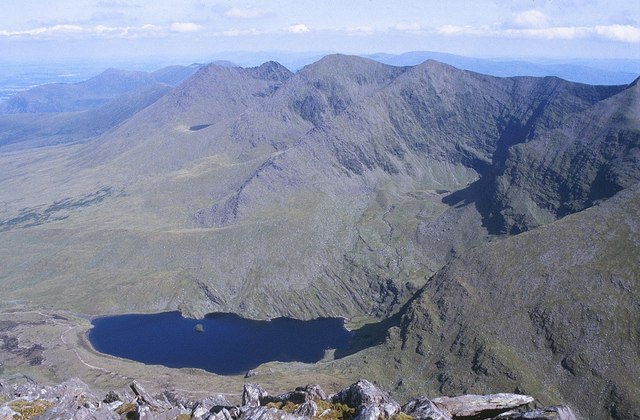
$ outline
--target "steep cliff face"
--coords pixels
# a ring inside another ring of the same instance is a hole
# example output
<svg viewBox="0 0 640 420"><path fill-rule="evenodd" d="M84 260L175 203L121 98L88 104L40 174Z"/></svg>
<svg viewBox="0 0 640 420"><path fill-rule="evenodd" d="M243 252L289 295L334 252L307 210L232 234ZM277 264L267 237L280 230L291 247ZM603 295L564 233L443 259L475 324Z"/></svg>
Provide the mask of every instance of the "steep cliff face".
<svg viewBox="0 0 640 420"><path fill-rule="evenodd" d="M538 226L556 218L582 210L637 182L640 169L640 140L639 135L640 91L636 82L618 94L600 102L583 112L572 114L562 119L559 126L539 130L530 141L510 148L503 165L498 168L499 172L493 181L494 194L492 204L496 223L505 231L516 233Z"/></svg>

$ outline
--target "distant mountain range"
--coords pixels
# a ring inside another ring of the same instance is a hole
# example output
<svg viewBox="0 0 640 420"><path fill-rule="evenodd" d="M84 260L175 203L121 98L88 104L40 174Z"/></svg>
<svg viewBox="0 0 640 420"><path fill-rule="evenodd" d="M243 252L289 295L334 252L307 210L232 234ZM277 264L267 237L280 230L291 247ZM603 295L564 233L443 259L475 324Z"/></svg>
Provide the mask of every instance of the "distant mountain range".
<svg viewBox="0 0 640 420"><path fill-rule="evenodd" d="M70 84L62 83L45 84L16 94L8 100L0 104L0 110L4 113L41 113L82 111L104 105L123 94L147 89L159 84L174 86L196 71L199 65L186 66L172 66L150 73L139 71L129 71L114 69L109 69L98 75L83 82Z"/></svg>
<svg viewBox="0 0 640 420"><path fill-rule="evenodd" d="M628 59L564 59L502 58L482 58L468 57L452 54L428 51L413 51L400 54L377 53L363 56L383 63L398 66L412 66L417 65L427 60L435 60L458 68L501 77L526 76L554 76L580 83L613 85L630 83L640 74L640 60ZM292 71L297 71L307 65L314 63L324 56L332 54L328 52L292 53L274 51L272 52L226 52L218 56L242 66L255 66L270 60L276 60Z"/></svg>
<svg viewBox="0 0 640 420"><path fill-rule="evenodd" d="M91 314L175 310L198 317L208 312L231 312L255 318L340 316L375 320L357 331L353 349L338 355L334 367L366 374L398 392L478 393L505 390L542 395L545 404L568 403L584 416L626 418L640 415L638 351L640 247L637 233L640 216L640 87L636 74L629 83L597 86L550 77L494 77L430 60L414 66L393 66L363 57L328 55L294 73L276 61L249 68L212 64L144 74L111 71L75 87L71 98L56 88L25 92L23 107L15 102L0 119L4 137L0 146L0 306L21 302ZM52 103L51 113L25 113ZM377 59L400 62L418 57L384 57Z"/></svg>
<svg viewBox="0 0 640 420"><path fill-rule="evenodd" d="M368 57L386 64L399 66L410 65L416 65L429 59L439 61L463 69L500 77L527 76L543 77L548 76L554 76L575 82L591 84L608 85L626 84L632 82L640 72L640 60L609 59L591 60L546 60L506 59L481 59L434 52L410 52L396 55L388 54L375 54Z"/></svg>

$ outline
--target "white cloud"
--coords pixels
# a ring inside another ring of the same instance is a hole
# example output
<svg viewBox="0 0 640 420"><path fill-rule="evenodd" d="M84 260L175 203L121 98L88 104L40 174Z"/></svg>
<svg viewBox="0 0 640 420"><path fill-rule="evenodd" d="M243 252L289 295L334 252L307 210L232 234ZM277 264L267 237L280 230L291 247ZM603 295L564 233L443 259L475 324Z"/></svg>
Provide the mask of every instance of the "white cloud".
<svg viewBox="0 0 640 420"><path fill-rule="evenodd" d="M310 31L309 27L304 24L296 24L290 26L287 31L291 33L297 34L301 34L310 32Z"/></svg>
<svg viewBox="0 0 640 420"><path fill-rule="evenodd" d="M613 24L615 25L600 26L596 26L595 30L597 34L605 38L629 43L640 43L640 28L629 25L625 25Z"/></svg>
<svg viewBox="0 0 640 420"><path fill-rule="evenodd" d="M202 26L191 22L175 22L170 25L170 29L172 32L187 33L197 32L202 30Z"/></svg>
<svg viewBox="0 0 640 420"><path fill-rule="evenodd" d="M423 28L417 23L402 22L395 25L394 29L400 32L417 33L421 33L423 32Z"/></svg>
<svg viewBox="0 0 640 420"><path fill-rule="evenodd" d="M155 37L164 36L171 29L166 27L150 24L146 24L141 26L115 26L99 25L91 26L69 25L56 25L21 31L14 31L0 30L0 37L17 38L35 38L39 39L56 38L73 38L84 37L107 38L128 38Z"/></svg>
<svg viewBox="0 0 640 420"><path fill-rule="evenodd" d="M151 24L146 24L142 26L141 25L140 29L150 31L160 31L164 29L160 26L155 25Z"/></svg>
<svg viewBox="0 0 640 420"><path fill-rule="evenodd" d="M141 7L134 3L127 1L117 1L101 0L96 3L96 7L101 8L132 8Z"/></svg>
<svg viewBox="0 0 640 420"><path fill-rule="evenodd" d="M598 38L629 43L640 43L640 28L629 25L611 25L590 27L582 26L566 26L535 28L501 28L485 26L478 27L468 26L445 25L440 27L436 28L435 33L440 35L449 36L473 36L530 39L565 40L592 38Z"/></svg>
<svg viewBox="0 0 640 420"><path fill-rule="evenodd" d="M0 36L9 37L27 37L56 36L72 35L84 32L86 31L83 27L78 25L61 24L45 27L40 27L28 30L20 31L14 31L0 30Z"/></svg>
<svg viewBox="0 0 640 420"><path fill-rule="evenodd" d="M499 31L494 34L497 36L505 36L515 38L548 39L548 40L559 39L569 40L589 37L592 32L590 28L584 27L552 27L548 28L516 29L508 29L503 31L503 33L499 32Z"/></svg>
<svg viewBox="0 0 640 420"><path fill-rule="evenodd" d="M435 32L440 35L451 36L477 35L489 35L490 30L486 27L482 28L467 26L448 25L444 25L436 28Z"/></svg>
<svg viewBox="0 0 640 420"><path fill-rule="evenodd" d="M225 36L240 36L255 35L259 35L264 34L264 32L258 29L254 28L249 28L251 29L231 29L220 32L219 34Z"/></svg>
<svg viewBox="0 0 640 420"><path fill-rule="evenodd" d="M269 16L273 13L266 10L255 8L250 7L244 8L233 7L224 14L229 17L240 19L254 19Z"/></svg>
<svg viewBox="0 0 640 420"><path fill-rule="evenodd" d="M346 30L347 34L352 35L366 35L364 36L372 35L376 32L374 28L370 26L364 25L365 26L347 27Z"/></svg>
<svg viewBox="0 0 640 420"><path fill-rule="evenodd" d="M515 14L512 21L515 27L522 28L540 28L548 26L549 22L548 16L541 12L537 10L529 10Z"/></svg>

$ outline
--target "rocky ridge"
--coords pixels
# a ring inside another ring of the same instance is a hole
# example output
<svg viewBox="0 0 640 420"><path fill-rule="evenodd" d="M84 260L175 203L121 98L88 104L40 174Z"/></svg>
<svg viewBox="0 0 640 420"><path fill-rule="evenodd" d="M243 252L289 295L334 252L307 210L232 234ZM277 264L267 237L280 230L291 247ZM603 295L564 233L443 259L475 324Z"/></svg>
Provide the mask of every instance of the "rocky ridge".
<svg viewBox="0 0 640 420"><path fill-rule="evenodd" d="M454 397L439 397L431 400L424 396L413 398L402 406L388 394L369 381L362 379L333 395L328 395L317 385L309 385L275 396L269 395L259 384L249 383L244 385L241 404L234 405L221 395L214 395L198 400L187 399L173 392L166 391L158 395L151 395L136 381L131 382L128 389L108 392L102 399L93 394L86 384L78 379L70 379L56 386L44 386L30 381L10 385L0 381L0 419L57 419L64 418L87 419L172 419L259 420L336 419L353 419L366 420L389 419L405 420L412 419L435 420L468 419L537 419L576 420L571 408L564 406L537 407L533 397L519 394L465 395Z"/></svg>

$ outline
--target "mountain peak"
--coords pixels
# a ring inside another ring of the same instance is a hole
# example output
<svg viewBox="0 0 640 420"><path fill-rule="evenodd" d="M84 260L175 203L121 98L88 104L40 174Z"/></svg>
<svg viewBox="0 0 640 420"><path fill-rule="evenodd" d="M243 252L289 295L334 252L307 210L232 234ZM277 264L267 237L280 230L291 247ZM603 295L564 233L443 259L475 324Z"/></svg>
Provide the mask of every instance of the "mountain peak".
<svg viewBox="0 0 640 420"><path fill-rule="evenodd" d="M392 68L393 66L388 65L366 58L352 55L336 54L331 54L325 56L316 62L304 67L302 71L311 72L315 73L316 72L325 74L328 72L348 74L352 74L360 72L366 69L373 69Z"/></svg>
<svg viewBox="0 0 640 420"><path fill-rule="evenodd" d="M268 61L259 66L255 68L259 77L264 80L278 81L282 81L287 79L293 75L291 71L284 66L277 62L273 61Z"/></svg>

